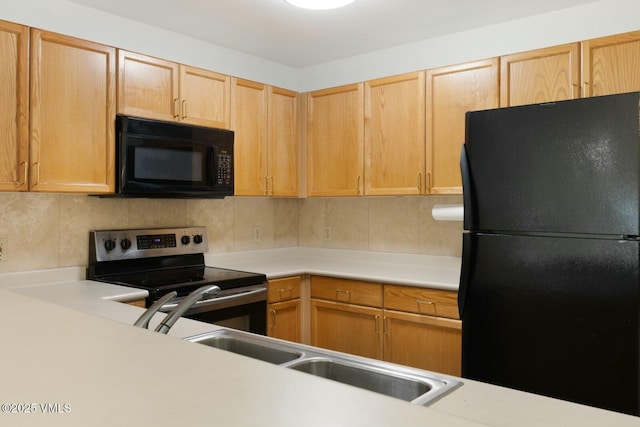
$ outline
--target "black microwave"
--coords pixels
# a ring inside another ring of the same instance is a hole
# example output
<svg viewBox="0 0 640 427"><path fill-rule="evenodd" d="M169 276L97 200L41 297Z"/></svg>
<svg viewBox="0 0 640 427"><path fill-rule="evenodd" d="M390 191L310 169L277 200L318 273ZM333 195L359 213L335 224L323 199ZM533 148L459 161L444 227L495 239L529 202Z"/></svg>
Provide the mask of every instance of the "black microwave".
<svg viewBox="0 0 640 427"><path fill-rule="evenodd" d="M116 190L118 195L128 197L201 198L220 198L233 195L234 189L234 162L233 155L234 131L119 115L116 115Z"/></svg>

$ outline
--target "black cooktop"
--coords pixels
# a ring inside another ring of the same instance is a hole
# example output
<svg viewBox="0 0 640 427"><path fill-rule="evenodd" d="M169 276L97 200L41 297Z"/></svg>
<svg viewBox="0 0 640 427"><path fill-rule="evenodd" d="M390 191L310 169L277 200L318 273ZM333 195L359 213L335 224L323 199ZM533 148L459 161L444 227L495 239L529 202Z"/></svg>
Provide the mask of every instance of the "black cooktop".
<svg viewBox="0 0 640 427"><path fill-rule="evenodd" d="M260 284L266 282L266 276L262 274L204 266L192 266L188 267L159 270L152 270L110 275L94 279L110 283L139 288L148 290L151 298L156 298L172 291L178 292L178 296L183 296L204 285L215 284L222 290L226 290Z"/></svg>

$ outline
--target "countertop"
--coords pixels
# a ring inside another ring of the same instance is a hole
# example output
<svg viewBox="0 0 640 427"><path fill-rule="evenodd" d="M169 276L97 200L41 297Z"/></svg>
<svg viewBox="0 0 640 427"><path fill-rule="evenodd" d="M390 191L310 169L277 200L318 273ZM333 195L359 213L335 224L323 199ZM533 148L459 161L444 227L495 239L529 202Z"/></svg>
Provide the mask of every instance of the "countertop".
<svg viewBox="0 0 640 427"><path fill-rule="evenodd" d="M13 404L14 413L0 412L0 426L166 425L283 426L481 426L640 426L640 418L633 417L463 379L463 386L426 408L194 343L185 342L181 338L218 328L187 319L180 319L167 336L130 326L144 309L119 303L144 296L140 290L83 280L80 272L71 268L35 272L0 275L0 320L4 324L0 357L3 367L0 404ZM273 278L304 272L291 266L273 264L273 259L263 259L272 269L253 269L260 262L247 253L245 268L237 264L232 267L262 272ZM328 274L323 269L305 273ZM362 279L388 281L371 277L356 277ZM222 258L216 255L207 260Z"/></svg>
<svg viewBox="0 0 640 427"><path fill-rule="evenodd" d="M403 284L412 286L451 290L458 290L461 260L457 257L394 253L299 247L212 254L206 254L206 264L218 267L252 271L266 274L269 279L304 274L311 274L338 277L393 284Z"/></svg>

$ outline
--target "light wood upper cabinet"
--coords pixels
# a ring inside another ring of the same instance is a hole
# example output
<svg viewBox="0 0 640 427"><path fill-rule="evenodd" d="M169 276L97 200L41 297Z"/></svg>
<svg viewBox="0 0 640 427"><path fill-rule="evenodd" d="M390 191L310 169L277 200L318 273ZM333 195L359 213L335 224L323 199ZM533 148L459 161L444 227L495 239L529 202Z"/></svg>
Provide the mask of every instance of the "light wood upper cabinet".
<svg viewBox="0 0 640 427"><path fill-rule="evenodd" d="M364 107L363 82L324 90L316 91L307 94L307 151L307 183L309 196L354 196L362 194L364 169Z"/></svg>
<svg viewBox="0 0 640 427"><path fill-rule="evenodd" d="M572 43L504 56L500 57L501 65L500 107L505 107L565 100L580 98L580 43Z"/></svg>
<svg viewBox="0 0 640 427"><path fill-rule="evenodd" d="M460 158L461 148L465 138L465 112L499 107L499 81L498 58L479 61L427 70L426 75L426 119L427 185L429 194L462 194L462 187L460 169Z"/></svg>
<svg viewBox="0 0 640 427"><path fill-rule="evenodd" d="M118 113L134 116L169 121L177 121L210 127L229 128L230 112L230 77L221 74L119 49L118 54Z"/></svg>
<svg viewBox="0 0 640 427"><path fill-rule="evenodd" d="M263 196L267 194L267 152L268 124L267 120L268 96L268 87L263 84L236 78L232 78L231 86L232 100L231 125L235 133L234 146L234 160L235 164L234 191L235 195L256 196Z"/></svg>
<svg viewBox="0 0 640 427"><path fill-rule="evenodd" d="M636 91L640 91L640 31L639 31L585 41L582 44L582 75L584 96L593 96L606 95Z"/></svg>
<svg viewBox="0 0 640 427"><path fill-rule="evenodd" d="M170 121L179 119L180 107L178 90L179 78L179 64L164 60L123 50L118 50L118 113L139 117Z"/></svg>
<svg viewBox="0 0 640 427"><path fill-rule="evenodd" d="M30 176L31 190L42 191L100 193L113 192L115 179L114 164L115 157L114 138L116 82L116 53L114 48L53 33L31 29L30 115L31 124L30 139Z"/></svg>
<svg viewBox="0 0 640 427"><path fill-rule="evenodd" d="M234 156L235 160L235 195L256 196L297 196L299 175L298 110L298 100L296 92L269 86L264 84L232 77L232 128L235 132Z"/></svg>
<svg viewBox="0 0 640 427"><path fill-rule="evenodd" d="M0 154L0 190L17 191L28 191L28 146L29 142L28 127L28 54L29 32L27 27L7 22L0 21Z"/></svg>
<svg viewBox="0 0 640 427"><path fill-rule="evenodd" d="M189 66L180 65L180 120L187 123L204 126L229 129L230 121L230 77L219 73Z"/></svg>
<svg viewBox="0 0 640 427"><path fill-rule="evenodd" d="M425 163L425 74L423 71L369 81L364 84L365 125L364 134L365 148L364 195L415 195L424 193Z"/></svg>
<svg viewBox="0 0 640 427"><path fill-rule="evenodd" d="M267 191L268 195L294 197L299 195L299 171L298 110L299 97L297 92L269 86L268 100L268 124Z"/></svg>

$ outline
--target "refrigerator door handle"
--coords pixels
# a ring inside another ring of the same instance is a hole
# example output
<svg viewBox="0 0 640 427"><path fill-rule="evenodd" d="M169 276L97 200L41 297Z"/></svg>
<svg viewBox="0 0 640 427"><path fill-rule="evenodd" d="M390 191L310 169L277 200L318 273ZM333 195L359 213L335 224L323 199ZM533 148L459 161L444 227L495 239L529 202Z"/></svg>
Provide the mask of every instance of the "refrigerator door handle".
<svg viewBox="0 0 640 427"><path fill-rule="evenodd" d="M466 297L470 283L471 269L474 263L475 241L475 234L463 233L463 239L462 258L460 278L458 293L458 305L459 315L461 319L464 319L464 309Z"/></svg>
<svg viewBox="0 0 640 427"><path fill-rule="evenodd" d="M475 214L473 201L471 187L471 175L469 165L467 152L465 143L462 147L460 159L460 164L462 180L463 192L464 214L464 221L463 228L466 230L472 230L472 225L476 223L475 218Z"/></svg>

